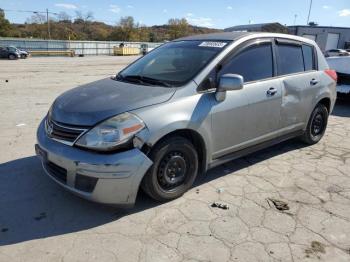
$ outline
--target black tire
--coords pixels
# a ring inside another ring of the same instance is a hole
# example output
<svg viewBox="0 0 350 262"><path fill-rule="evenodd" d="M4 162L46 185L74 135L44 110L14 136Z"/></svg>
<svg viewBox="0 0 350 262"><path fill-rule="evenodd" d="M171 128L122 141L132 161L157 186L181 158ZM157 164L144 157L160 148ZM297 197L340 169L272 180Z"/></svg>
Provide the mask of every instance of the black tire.
<svg viewBox="0 0 350 262"><path fill-rule="evenodd" d="M11 54L8 56L9 60L14 60L18 58L15 56L15 55Z"/></svg>
<svg viewBox="0 0 350 262"><path fill-rule="evenodd" d="M327 127L329 113L327 108L326 106L322 104L318 104L313 111L308 122L308 124L305 133L302 135L301 140L305 143L311 145L318 143L322 138L323 137Z"/></svg>
<svg viewBox="0 0 350 262"><path fill-rule="evenodd" d="M151 151L149 156L152 160L153 164L143 179L141 186L144 192L154 199L163 202L178 198L184 194L193 184L198 172L198 155L192 143L188 140L179 136L175 136L164 140L157 144Z"/></svg>

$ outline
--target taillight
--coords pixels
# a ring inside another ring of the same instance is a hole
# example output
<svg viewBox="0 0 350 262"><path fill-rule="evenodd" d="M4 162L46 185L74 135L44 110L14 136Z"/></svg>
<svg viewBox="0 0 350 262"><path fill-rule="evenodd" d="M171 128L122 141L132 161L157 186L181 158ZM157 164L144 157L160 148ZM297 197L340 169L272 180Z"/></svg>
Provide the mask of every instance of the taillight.
<svg viewBox="0 0 350 262"><path fill-rule="evenodd" d="M323 71L335 81L337 82L338 77L336 71L334 70L328 69Z"/></svg>

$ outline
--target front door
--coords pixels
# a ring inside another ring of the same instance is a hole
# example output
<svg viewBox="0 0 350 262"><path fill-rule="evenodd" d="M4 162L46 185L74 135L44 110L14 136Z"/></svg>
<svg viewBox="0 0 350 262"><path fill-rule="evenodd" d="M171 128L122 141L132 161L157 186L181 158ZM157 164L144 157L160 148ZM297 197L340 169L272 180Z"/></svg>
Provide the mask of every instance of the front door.
<svg viewBox="0 0 350 262"><path fill-rule="evenodd" d="M273 47L271 39L264 39L262 40L255 40L246 44L240 48L222 63L222 67L217 74L218 79L225 74L238 74L243 76L245 84L242 90L232 91L228 91L224 101L215 103L212 109L212 122L213 144L214 151L213 158L218 158L234 151L242 149L266 140L270 136L280 128L281 84L280 80L273 78L275 74L274 65Z"/></svg>

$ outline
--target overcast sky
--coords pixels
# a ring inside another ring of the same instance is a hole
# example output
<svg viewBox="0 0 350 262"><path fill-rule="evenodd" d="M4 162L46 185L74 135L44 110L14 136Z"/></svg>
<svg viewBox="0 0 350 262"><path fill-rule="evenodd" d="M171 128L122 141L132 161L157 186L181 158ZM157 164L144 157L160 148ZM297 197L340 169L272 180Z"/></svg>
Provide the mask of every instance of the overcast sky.
<svg viewBox="0 0 350 262"><path fill-rule="evenodd" d="M306 23L309 5L310 0L192 0L101 0L97 1L89 0L85 1L79 0L66 1L54 0L0 0L0 8L7 10L6 17L12 22L23 23L32 13L9 11L14 10L44 11L47 7L52 12L64 11L73 16L77 10L85 12L92 11L95 19L110 24L114 24L120 17L132 15L136 21L146 25L158 25L167 23L169 18L180 18L185 17L191 24L201 26L216 28L224 28L240 24L274 22L278 22L293 26L296 14L296 24L302 25ZM321 25L341 26L350 27L350 0L313 0L313 7L310 20L317 22Z"/></svg>

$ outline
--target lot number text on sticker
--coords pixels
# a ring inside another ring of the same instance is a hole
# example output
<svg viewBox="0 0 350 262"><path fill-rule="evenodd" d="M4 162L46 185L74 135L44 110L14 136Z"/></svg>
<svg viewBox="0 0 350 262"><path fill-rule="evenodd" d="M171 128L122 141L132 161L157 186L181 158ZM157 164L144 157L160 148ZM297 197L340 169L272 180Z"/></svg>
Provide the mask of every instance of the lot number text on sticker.
<svg viewBox="0 0 350 262"><path fill-rule="evenodd" d="M202 42L202 43L198 45L201 47L207 47L222 48L226 45L228 44L224 42Z"/></svg>

